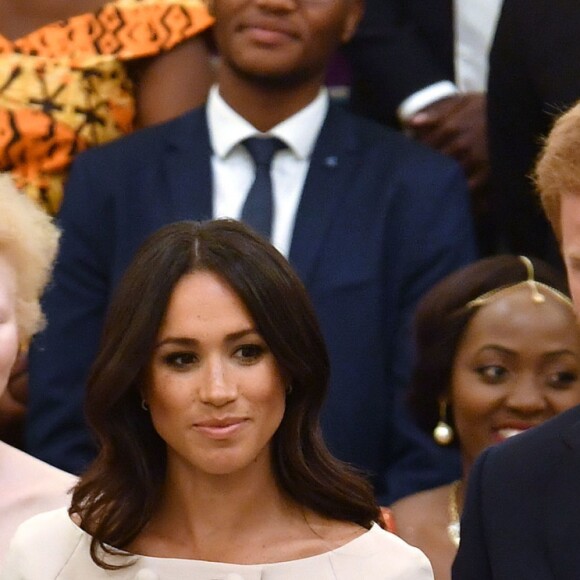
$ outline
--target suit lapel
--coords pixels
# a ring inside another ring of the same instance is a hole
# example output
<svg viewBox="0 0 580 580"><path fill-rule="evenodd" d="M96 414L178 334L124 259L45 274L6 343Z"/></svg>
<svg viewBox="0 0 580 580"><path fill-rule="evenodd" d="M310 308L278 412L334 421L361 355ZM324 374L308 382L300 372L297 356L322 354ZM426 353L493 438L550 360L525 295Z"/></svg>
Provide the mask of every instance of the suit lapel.
<svg viewBox="0 0 580 580"><path fill-rule="evenodd" d="M337 107L331 106L314 149L297 213L289 259L305 283L310 277L334 217L349 190L346 184L354 166L352 158L357 148L356 126L351 116ZM193 111L184 117L165 138L167 143L164 163L165 181L168 186L167 197L171 219L211 219L213 210L212 202L211 149L205 111L204 107Z"/></svg>
<svg viewBox="0 0 580 580"><path fill-rule="evenodd" d="M311 275L334 217L348 191L346 184L349 182L348 176L353 168L352 157L356 148L355 126L349 115L338 108L331 106L312 154L309 170L305 182L296 218L289 259L305 284Z"/></svg>
<svg viewBox="0 0 580 580"><path fill-rule="evenodd" d="M167 147L164 162L164 169L168 186L167 194L170 205L170 214L176 219L193 219L198 220L211 219L212 213L211 149L205 111L205 106L193 111L184 117L181 123L175 125L174 130L167 137Z"/></svg>

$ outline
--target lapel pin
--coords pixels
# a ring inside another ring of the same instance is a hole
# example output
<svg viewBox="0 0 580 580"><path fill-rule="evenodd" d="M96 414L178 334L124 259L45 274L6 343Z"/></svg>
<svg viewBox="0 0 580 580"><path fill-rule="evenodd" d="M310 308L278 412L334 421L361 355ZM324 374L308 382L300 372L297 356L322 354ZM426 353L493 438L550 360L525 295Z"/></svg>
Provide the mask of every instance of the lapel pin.
<svg viewBox="0 0 580 580"><path fill-rule="evenodd" d="M330 156L325 158L324 162L325 166L330 167L336 167L338 164L338 158L335 156Z"/></svg>

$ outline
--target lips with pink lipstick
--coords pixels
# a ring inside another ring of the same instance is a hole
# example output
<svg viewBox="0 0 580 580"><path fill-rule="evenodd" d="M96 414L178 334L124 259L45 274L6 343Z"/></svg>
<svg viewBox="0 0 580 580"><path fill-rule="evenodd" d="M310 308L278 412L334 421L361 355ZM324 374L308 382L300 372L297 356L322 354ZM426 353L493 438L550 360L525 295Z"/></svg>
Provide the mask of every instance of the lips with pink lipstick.
<svg viewBox="0 0 580 580"><path fill-rule="evenodd" d="M494 430L494 437L497 442L502 442L531 428L537 425L534 424L524 423L511 423L502 426Z"/></svg>
<svg viewBox="0 0 580 580"><path fill-rule="evenodd" d="M202 435L211 439L221 440L229 438L235 435L244 428L248 421L246 417L228 416L230 417L216 418L210 418L198 421L193 424L193 429Z"/></svg>

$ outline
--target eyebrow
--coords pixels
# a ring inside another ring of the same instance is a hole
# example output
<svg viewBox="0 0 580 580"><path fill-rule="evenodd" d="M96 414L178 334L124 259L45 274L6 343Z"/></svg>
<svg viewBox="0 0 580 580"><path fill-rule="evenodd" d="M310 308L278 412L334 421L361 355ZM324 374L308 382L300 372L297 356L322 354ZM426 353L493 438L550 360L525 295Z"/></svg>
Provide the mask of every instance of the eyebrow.
<svg viewBox="0 0 580 580"><path fill-rule="evenodd" d="M190 347L198 345L200 341L198 339L190 337L179 337L181 336L174 337L170 336L155 344L156 349L168 344L176 346ZM255 328L249 328L227 334L225 337L225 342L233 342L252 334L259 334Z"/></svg>
<svg viewBox="0 0 580 580"><path fill-rule="evenodd" d="M569 349L559 349L561 350L554 351L550 351L544 354L545 359L546 358L555 358L562 355L570 355L575 358L579 358L578 354L573 351Z"/></svg>
<svg viewBox="0 0 580 580"><path fill-rule="evenodd" d="M486 344L477 350L478 354L482 353L487 350L499 351L500 352L507 355L512 355L516 354L514 350L495 344Z"/></svg>
<svg viewBox="0 0 580 580"><path fill-rule="evenodd" d="M518 354L515 350L510 349L500 345L492 344L488 344L479 349L477 352L481 353L486 350L495 350L507 355L514 356ZM570 355L576 358L579 358L577 353L572 350L567 348L552 351L548 351L541 354L542 358L553 358L564 355Z"/></svg>

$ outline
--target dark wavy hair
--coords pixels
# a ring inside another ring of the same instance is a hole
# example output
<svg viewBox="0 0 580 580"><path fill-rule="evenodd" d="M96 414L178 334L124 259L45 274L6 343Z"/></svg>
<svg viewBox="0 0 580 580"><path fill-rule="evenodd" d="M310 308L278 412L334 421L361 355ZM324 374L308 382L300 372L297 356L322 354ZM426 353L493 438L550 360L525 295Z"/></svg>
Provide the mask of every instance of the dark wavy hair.
<svg viewBox="0 0 580 580"><path fill-rule="evenodd" d="M319 425L319 415L329 382L329 359L318 323L304 286L281 254L242 224L233 220L216 220L205 222L183 221L166 226L150 237L141 248L126 272L113 299L106 319L101 347L89 378L86 405L87 420L98 440L100 452L74 490L70 512L80 517L83 529L92 535L91 556L99 566L109 569L118 567L106 561L106 557L129 545L147 524L158 504L166 467L166 446L154 429L149 415L141 407L141 393L156 339L175 285L184 275L197 271L209 271L221 277L234 291L246 306L292 389L287 396L285 414L272 442L272 459L277 483L283 491L301 505L327 517L356 523L368 529L374 520L383 523L370 483L353 469L331 456L323 442Z"/></svg>
<svg viewBox="0 0 580 580"><path fill-rule="evenodd" d="M420 427L430 434L439 420L439 401L449 390L453 366L458 348L472 318L478 311L478 307L468 307L467 303L487 292L528 279L526 267L516 255L501 255L480 260L453 273L443 279L424 295L417 306L414 329L416 346L416 361L409 389L408 404ZM550 286L568 296L567 282L561 273L542 261L533 257L532 262L535 273L535 280ZM451 407L449 421L453 424ZM459 445L456 437L452 445Z"/></svg>

